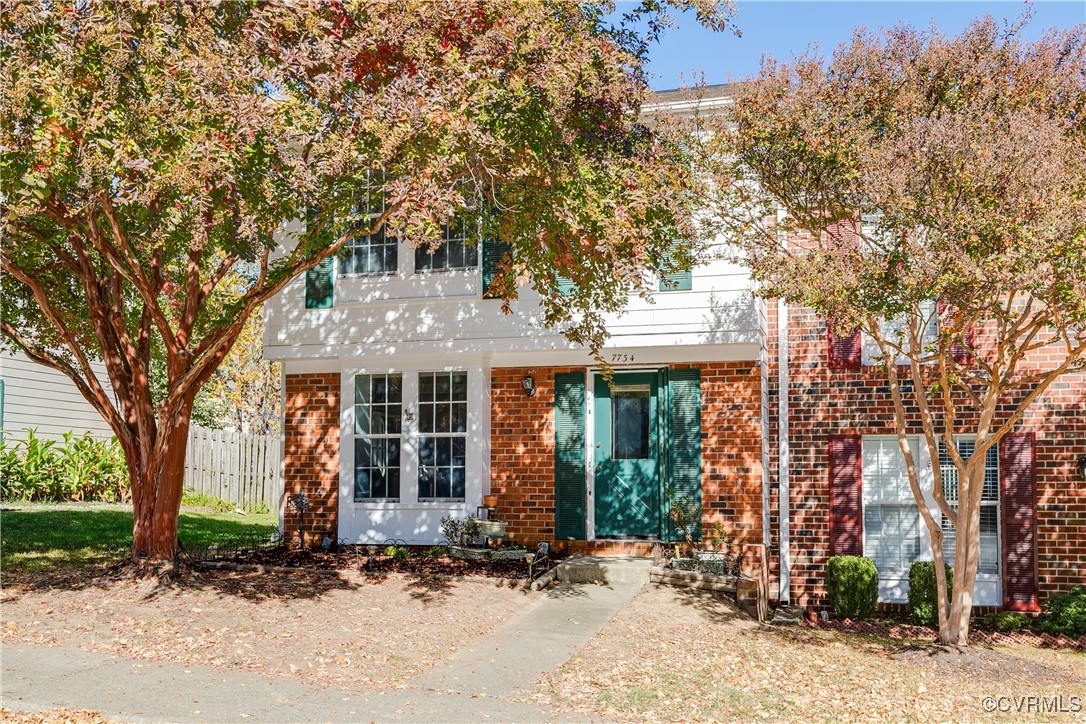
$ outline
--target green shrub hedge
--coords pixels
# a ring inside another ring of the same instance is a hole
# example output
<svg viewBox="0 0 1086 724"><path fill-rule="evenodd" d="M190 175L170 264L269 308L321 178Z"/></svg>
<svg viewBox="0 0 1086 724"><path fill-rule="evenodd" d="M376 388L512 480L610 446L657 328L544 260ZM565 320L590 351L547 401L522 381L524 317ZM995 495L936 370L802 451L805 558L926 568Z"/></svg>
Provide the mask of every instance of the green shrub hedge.
<svg viewBox="0 0 1086 724"><path fill-rule="evenodd" d="M1024 613L1013 611L1001 611L989 614L985 618L985 622L992 630L1005 633L1025 630L1030 628L1033 622L1031 618Z"/></svg>
<svg viewBox="0 0 1086 724"><path fill-rule="evenodd" d="M1040 628L1047 633L1058 635L1062 634L1075 638L1086 636L1086 586L1076 586L1071 591L1051 596L1043 605L1044 616L1040 623Z"/></svg>
<svg viewBox="0 0 1086 724"><path fill-rule="evenodd" d="M932 626L938 625L938 614L936 588L935 563L928 561L914 563L909 569L909 589L907 603L908 609L914 620L921 625ZM952 588L952 570L950 566L946 565L947 594L949 599Z"/></svg>
<svg viewBox="0 0 1086 724"><path fill-rule="evenodd" d="M869 558L854 556L834 556L828 560L826 568L827 588L831 604L839 616L855 620L866 618L875 611L878 594L878 573L874 562Z"/></svg>
<svg viewBox="0 0 1086 724"><path fill-rule="evenodd" d="M76 436L67 432L61 441L38 438L31 428L25 440L14 441L0 440L0 501L79 501L124 502L130 499L127 470L123 453L115 439L101 440L88 435Z"/></svg>

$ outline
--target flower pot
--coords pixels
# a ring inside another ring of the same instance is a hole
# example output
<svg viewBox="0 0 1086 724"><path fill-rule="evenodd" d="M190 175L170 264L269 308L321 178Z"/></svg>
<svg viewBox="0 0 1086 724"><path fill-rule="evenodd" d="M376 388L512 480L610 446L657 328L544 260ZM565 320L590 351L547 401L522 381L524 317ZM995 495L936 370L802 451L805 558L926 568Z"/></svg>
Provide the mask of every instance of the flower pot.
<svg viewBox="0 0 1086 724"><path fill-rule="evenodd" d="M498 504L498 495L484 495L483 498L483 503L485 507L490 508L496 508Z"/></svg>
<svg viewBox="0 0 1086 724"><path fill-rule="evenodd" d="M501 538L505 536L507 525L507 521L485 520L478 520L477 523L480 536L491 538Z"/></svg>

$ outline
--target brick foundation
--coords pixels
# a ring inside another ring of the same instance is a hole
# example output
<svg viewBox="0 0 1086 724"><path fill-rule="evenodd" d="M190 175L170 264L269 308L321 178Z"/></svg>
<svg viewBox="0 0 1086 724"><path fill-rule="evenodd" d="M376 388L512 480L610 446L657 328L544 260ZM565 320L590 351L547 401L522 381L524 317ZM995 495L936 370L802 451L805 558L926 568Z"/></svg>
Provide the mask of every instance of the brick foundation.
<svg viewBox="0 0 1086 724"><path fill-rule="evenodd" d="M286 375L284 392L285 406L284 447L284 506L288 495L299 491L307 496L310 507L303 520L303 533L307 544L318 543L324 535L338 537L338 516L340 405L340 375L336 373ZM298 514L287 507L284 511L284 533L294 536L298 529Z"/></svg>

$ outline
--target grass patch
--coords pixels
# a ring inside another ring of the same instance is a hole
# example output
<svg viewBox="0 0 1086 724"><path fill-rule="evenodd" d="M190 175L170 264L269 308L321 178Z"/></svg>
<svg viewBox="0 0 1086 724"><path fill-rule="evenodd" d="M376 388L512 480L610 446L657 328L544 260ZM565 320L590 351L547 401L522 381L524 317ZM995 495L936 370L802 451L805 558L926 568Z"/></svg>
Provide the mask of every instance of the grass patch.
<svg viewBox="0 0 1086 724"><path fill-rule="evenodd" d="M133 515L131 510L107 509L55 509L43 508L0 512L0 567L4 570L34 571L91 564L115 557L116 551L131 547ZM184 546L191 548L208 545L223 535L250 534L277 526L276 517L270 514L241 516L231 513L201 513L181 512L179 523L179 535Z"/></svg>

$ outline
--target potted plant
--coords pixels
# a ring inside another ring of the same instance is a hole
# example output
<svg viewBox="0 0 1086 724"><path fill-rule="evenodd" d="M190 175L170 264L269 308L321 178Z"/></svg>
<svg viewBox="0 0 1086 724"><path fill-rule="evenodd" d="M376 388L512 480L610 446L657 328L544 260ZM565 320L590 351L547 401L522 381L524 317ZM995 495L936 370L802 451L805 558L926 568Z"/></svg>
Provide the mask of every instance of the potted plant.
<svg viewBox="0 0 1086 724"><path fill-rule="evenodd" d="M474 522L478 532L477 535L489 538L501 538L505 536L506 530L508 525L507 521L493 520L485 520L471 518L467 519Z"/></svg>
<svg viewBox="0 0 1086 724"><path fill-rule="evenodd" d="M483 496L483 505L489 509L493 509L497 507L498 503L498 495L491 494Z"/></svg>

